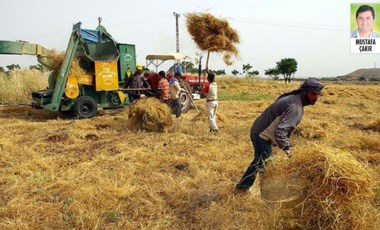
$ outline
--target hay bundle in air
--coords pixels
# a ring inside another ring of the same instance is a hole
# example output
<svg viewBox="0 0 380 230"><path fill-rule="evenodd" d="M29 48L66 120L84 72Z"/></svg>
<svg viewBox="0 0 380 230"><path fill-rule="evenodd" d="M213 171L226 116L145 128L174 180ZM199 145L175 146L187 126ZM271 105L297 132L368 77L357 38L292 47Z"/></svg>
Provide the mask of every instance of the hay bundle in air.
<svg viewBox="0 0 380 230"><path fill-rule="evenodd" d="M154 131L163 131L168 127L172 125L172 120L170 108L159 100L155 98L143 98L138 100L130 106L129 111L130 128L137 129L144 129Z"/></svg>
<svg viewBox="0 0 380 230"><path fill-rule="evenodd" d="M187 21L187 28L192 37L194 41L199 47L202 51L207 51L206 70L207 72L208 68L208 63L210 52L222 52L224 55L224 60L227 65L232 65L232 55L238 57L239 51L235 45L240 43L240 38L236 30L231 28L227 20L223 19L219 19L215 17L209 13L189 13L186 15Z"/></svg>
<svg viewBox="0 0 380 230"><path fill-rule="evenodd" d="M373 229L374 226L379 226L379 219L380 211L375 208L373 201L375 196L374 189L377 183L373 173L366 166L355 159L353 155L347 152L335 149L316 147L295 153L291 159L285 159L285 157L279 157L267 163L266 174L263 180L262 196L269 199L278 205L275 215L276 226L282 229ZM278 184L282 184L281 188Z"/></svg>
<svg viewBox="0 0 380 230"><path fill-rule="evenodd" d="M50 69L53 70L57 72L59 72L65 57L65 53L63 52L59 52L54 49L52 49L49 53L47 57L48 58L48 62L47 60ZM86 71L82 69L79 63L80 62L79 58L76 57L72 62L71 66L70 67L70 74L72 74L76 76L79 76L83 74L86 74Z"/></svg>

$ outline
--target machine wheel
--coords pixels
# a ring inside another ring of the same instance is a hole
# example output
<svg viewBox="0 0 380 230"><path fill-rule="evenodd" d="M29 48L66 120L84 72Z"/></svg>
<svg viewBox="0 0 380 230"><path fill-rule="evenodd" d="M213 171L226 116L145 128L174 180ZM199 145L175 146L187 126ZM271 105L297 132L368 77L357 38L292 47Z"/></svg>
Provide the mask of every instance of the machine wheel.
<svg viewBox="0 0 380 230"><path fill-rule="evenodd" d="M186 90L190 95L192 94L192 90L188 82L187 82L183 80L180 81L180 86Z"/></svg>
<svg viewBox="0 0 380 230"><path fill-rule="evenodd" d="M191 98L190 98L192 94L190 85L185 81L184 80L180 80L182 81L179 81L181 87L185 89L188 93L181 92L179 96L181 103L181 113L187 113L191 107Z"/></svg>
<svg viewBox="0 0 380 230"><path fill-rule="evenodd" d="M79 97L75 103L74 108L75 115L81 118L91 118L97 115L97 103L92 97L86 96L81 96L83 97Z"/></svg>
<svg viewBox="0 0 380 230"><path fill-rule="evenodd" d="M181 92L179 96L181 103L181 113L187 113L191 106L191 101L190 97L187 93Z"/></svg>

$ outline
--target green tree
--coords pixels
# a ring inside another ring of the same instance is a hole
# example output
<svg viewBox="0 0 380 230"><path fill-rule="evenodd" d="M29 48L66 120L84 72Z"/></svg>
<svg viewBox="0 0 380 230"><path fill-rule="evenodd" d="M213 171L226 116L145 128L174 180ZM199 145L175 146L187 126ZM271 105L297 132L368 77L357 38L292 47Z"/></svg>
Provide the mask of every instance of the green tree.
<svg viewBox="0 0 380 230"><path fill-rule="evenodd" d="M217 70L213 72L217 75L226 75L226 73L224 69L222 70Z"/></svg>
<svg viewBox="0 0 380 230"><path fill-rule="evenodd" d="M285 83L290 83L294 73L297 71L297 62L295 59L291 58L283 58L285 59L281 59L281 61L277 62L277 68L284 77Z"/></svg>
<svg viewBox="0 0 380 230"><path fill-rule="evenodd" d="M265 70L265 75L269 76L270 78L274 80L278 80L279 77L277 76L281 73L280 72L277 68L272 68Z"/></svg>
<svg viewBox="0 0 380 230"><path fill-rule="evenodd" d="M39 70L43 72L49 71L47 70L49 69L45 66L41 64L36 64L38 65L31 65L30 64L29 69L34 69Z"/></svg>
<svg viewBox="0 0 380 230"><path fill-rule="evenodd" d="M0 73L6 72L5 71L5 69L4 68L0 66Z"/></svg>
<svg viewBox="0 0 380 230"><path fill-rule="evenodd" d="M184 72L187 73L198 73L198 68L194 66L194 63L186 61L184 61L180 64L182 64Z"/></svg>
<svg viewBox="0 0 380 230"><path fill-rule="evenodd" d="M251 70L253 71L248 72L248 77L252 76L256 76L259 75L259 71L255 70Z"/></svg>
<svg viewBox="0 0 380 230"><path fill-rule="evenodd" d="M249 70L253 67L249 64L243 64L243 69L242 67L243 71L243 75L244 74L247 76L249 72Z"/></svg>
<svg viewBox="0 0 380 230"><path fill-rule="evenodd" d="M239 72L239 71L234 69L231 73L235 76L240 73Z"/></svg>
<svg viewBox="0 0 380 230"><path fill-rule="evenodd" d="M20 65L16 64L13 64L5 66L7 67L9 71L17 70L21 69Z"/></svg>

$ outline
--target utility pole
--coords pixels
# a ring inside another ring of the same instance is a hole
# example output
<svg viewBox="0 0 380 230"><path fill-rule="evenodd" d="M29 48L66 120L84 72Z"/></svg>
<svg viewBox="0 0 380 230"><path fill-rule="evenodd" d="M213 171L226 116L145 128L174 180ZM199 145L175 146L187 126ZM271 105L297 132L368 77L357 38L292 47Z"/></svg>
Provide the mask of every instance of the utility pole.
<svg viewBox="0 0 380 230"><path fill-rule="evenodd" d="M178 53L180 52L179 45L179 30L178 23L178 19L180 16L181 15L175 12L173 12L174 17L175 15L176 21L176 52Z"/></svg>

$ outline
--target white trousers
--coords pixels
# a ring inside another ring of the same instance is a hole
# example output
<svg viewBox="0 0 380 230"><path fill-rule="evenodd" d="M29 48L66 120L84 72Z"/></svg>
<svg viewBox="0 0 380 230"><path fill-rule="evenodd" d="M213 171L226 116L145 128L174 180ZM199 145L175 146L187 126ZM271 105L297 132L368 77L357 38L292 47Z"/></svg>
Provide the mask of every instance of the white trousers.
<svg viewBox="0 0 380 230"><path fill-rule="evenodd" d="M218 106L218 101L210 101L206 103L206 109L208 114L208 118L209 124L211 130L218 130L218 127L216 123L216 114Z"/></svg>

